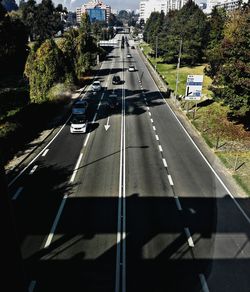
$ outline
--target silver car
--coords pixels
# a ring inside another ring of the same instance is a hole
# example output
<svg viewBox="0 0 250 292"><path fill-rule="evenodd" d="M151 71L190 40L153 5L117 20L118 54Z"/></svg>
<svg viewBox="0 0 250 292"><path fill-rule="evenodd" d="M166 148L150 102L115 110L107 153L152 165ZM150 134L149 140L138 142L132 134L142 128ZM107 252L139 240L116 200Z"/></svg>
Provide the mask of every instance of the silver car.
<svg viewBox="0 0 250 292"><path fill-rule="evenodd" d="M101 88L101 84L100 81L94 81L92 84L92 90L95 91L100 91L102 87Z"/></svg>

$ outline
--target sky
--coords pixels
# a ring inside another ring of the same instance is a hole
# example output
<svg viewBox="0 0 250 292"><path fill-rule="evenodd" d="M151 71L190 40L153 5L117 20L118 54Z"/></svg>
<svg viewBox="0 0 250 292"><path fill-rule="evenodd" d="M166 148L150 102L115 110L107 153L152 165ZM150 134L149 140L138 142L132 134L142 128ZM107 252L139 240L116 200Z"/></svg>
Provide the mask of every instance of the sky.
<svg viewBox="0 0 250 292"><path fill-rule="evenodd" d="M104 3L111 6L112 9L116 9L118 10L129 9L134 10L139 9L139 4L140 0L103 0ZM81 7L82 5L83 4L89 2L89 0L52 0L54 3L56 5L60 3L68 8L69 11L75 11L76 7ZM205 2L207 1L197 0L196 1L197 3L201 2ZM19 4L19 0L16 0L16 3ZM37 3L41 2L39 1L41 0L36 0Z"/></svg>
<svg viewBox="0 0 250 292"><path fill-rule="evenodd" d="M117 10L128 9L135 10L139 8L139 4L140 0L103 0L104 3L111 6L112 9L119 9ZM60 3L67 7L70 10L75 11L76 6L77 7L79 7L83 4L89 2L89 0L52 0L54 3L56 5Z"/></svg>

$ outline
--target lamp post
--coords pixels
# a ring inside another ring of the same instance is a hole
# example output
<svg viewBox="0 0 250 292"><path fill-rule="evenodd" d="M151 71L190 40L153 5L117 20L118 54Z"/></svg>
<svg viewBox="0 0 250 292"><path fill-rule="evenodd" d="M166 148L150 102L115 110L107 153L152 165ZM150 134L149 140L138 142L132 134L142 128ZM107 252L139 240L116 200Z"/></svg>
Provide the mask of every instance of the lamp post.
<svg viewBox="0 0 250 292"><path fill-rule="evenodd" d="M155 64L155 69L157 72L156 68L157 70L157 65L158 51L158 36L156 36L155 43L155 59L156 63Z"/></svg>
<svg viewBox="0 0 250 292"><path fill-rule="evenodd" d="M182 39L180 40L179 53L177 67L176 77L176 81L175 96L175 103L177 99L178 84L179 82L179 72L181 57L182 41Z"/></svg>

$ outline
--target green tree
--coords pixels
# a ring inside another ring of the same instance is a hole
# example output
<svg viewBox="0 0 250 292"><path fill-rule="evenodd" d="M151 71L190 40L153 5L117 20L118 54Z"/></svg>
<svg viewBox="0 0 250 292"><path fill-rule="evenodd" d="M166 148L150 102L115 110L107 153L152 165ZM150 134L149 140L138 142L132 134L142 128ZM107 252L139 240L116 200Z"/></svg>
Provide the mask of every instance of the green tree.
<svg viewBox="0 0 250 292"><path fill-rule="evenodd" d="M176 62L178 57L179 47L180 40L182 40L182 63L189 65L194 65L197 63L202 62L207 41L207 22L205 14L201 10L194 2L190 0L178 11L171 16L171 23L170 21L165 36L165 52L164 58L166 62ZM166 18L169 22L169 17Z"/></svg>
<svg viewBox="0 0 250 292"><path fill-rule="evenodd" d="M224 38L221 45L221 51L223 59L223 63L220 67L217 74L218 84L220 88L221 98L228 104L235 114L244 115L250 108L250 9L249 5L234 11L228 20L227 20L224 31Z"/></svg>
<svg viewBox="0 0 250 292"><path fill-rule="evenodd" d="M30 88L30 95L31 101L38 103L46 101L49 99L48 93L51 87L56 83L65 81L65 68L64 59L62 51L58 48L56 44L52 39L49 39L42 43L42 44L37 50L33 49L30 55L26 64L25 73L29 80Z"/></svg>
<svg viewBox="0 0 250 292"><path fill-rule="evenodd" d="M224 9L219 9L215 7L214 7L212 11L208 26L209 26L209 36L208 43L206 51L206 57L208 62L208 66L206 68L205 73L209 76L213 78L216 74L218 70L220 65L222 64L223 60L221 52L221 42L224 36L224 27L226 19L226 13Z"/></svg>

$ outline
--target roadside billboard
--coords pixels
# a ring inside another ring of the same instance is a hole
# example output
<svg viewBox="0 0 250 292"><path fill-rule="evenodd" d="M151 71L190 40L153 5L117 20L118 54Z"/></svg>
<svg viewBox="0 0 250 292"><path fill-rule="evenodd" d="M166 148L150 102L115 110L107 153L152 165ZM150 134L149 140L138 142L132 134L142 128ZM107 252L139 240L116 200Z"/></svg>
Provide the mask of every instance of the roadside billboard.
<svg viewBox="0 0 250 292"><path fill-rule="evenodd" d="M203 75L189 75L187 76L186 91L185 96L185 100L192 100L196 101L201 99L202 88L203 80Z"/></svg>

